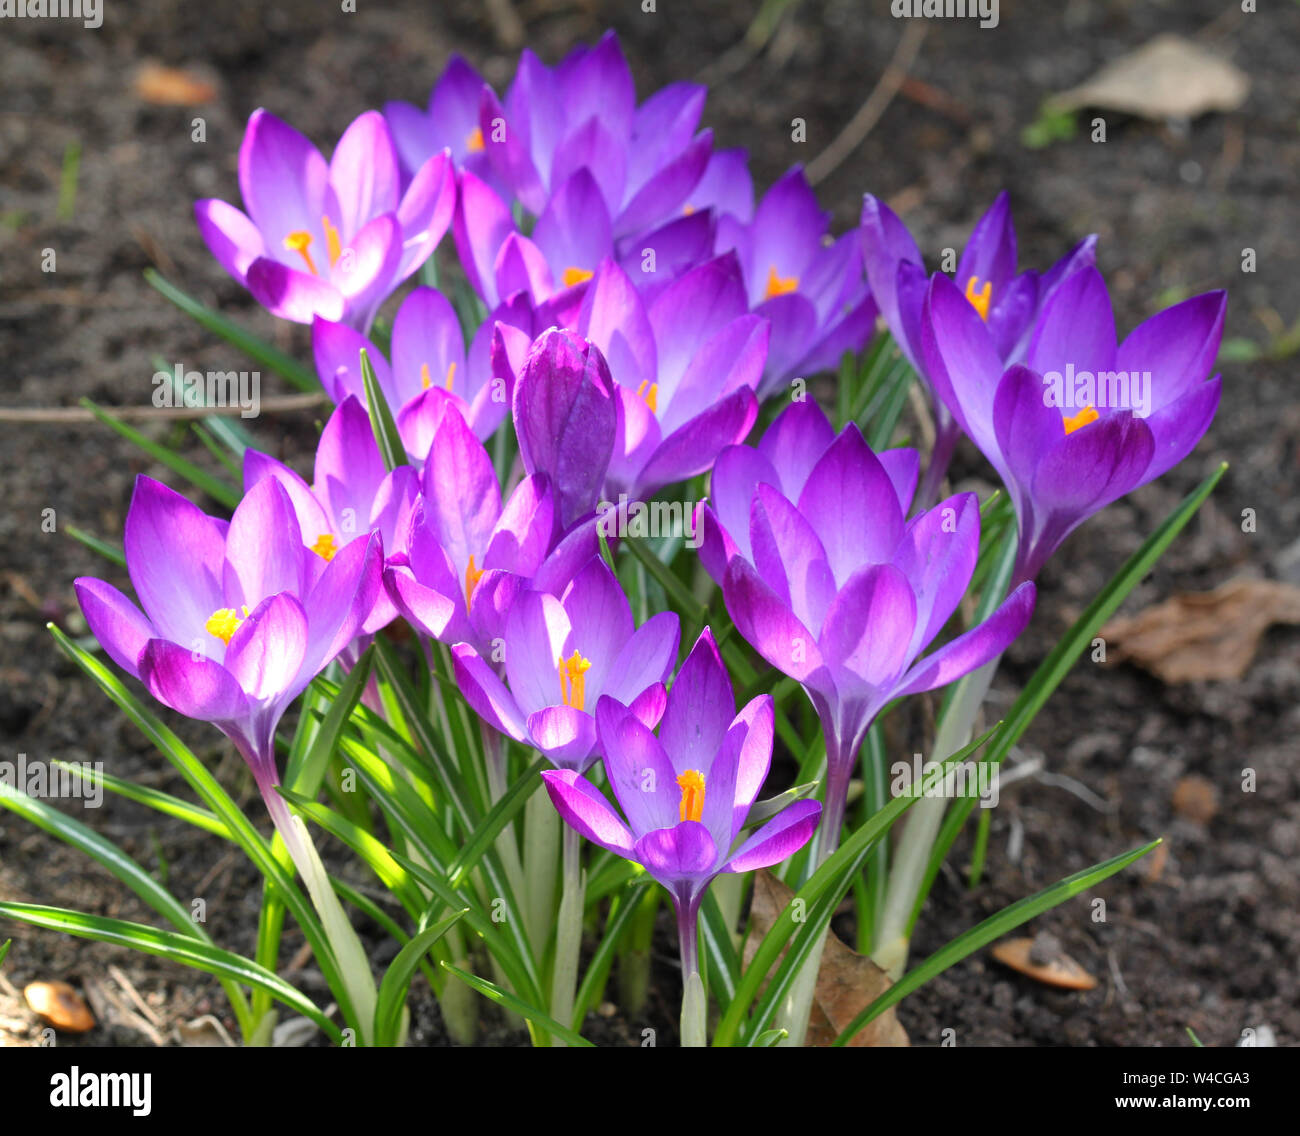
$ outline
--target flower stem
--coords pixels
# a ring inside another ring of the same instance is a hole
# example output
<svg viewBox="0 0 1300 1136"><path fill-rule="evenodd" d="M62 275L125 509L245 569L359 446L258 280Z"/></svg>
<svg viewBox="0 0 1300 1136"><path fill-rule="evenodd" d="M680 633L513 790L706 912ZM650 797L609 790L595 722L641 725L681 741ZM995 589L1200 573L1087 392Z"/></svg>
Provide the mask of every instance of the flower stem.
<svg viewBox="0 0 1300 1136"><path fill-rule="evenodd" d="M559 851L561 821L546 792L540 791L531 795L525 805L524 832L524 860L526 875L525 897L527 925L535 956L539 957L544 953L555 916L556 867Z"/></svg>
<svg viewBox="0 0 1300 1136"><path fill-rule="evenodd" d="M873 959L895 982L902 975L907 962L913 913L923 884L933 845L948 805L944 795L922 797L912 805L892 863ZM996 672L999 660L995 659L960 679L947 712L940 722L934 744L934 760L941 763L968 743L977 714Z"/></svg>
<svg viewBox="0 0 1300 1136"><path fill-rule="evenodd" d="M680 1043L682 1047L705 1047L707 1043L707 1002L698 963L698 911L701 896L683 901L675 900L679 939L679 950L683 974L683 992L680 1023Z"/></svg>
<svg viewBox="0 0 1300 1136"><path fill-rule="evenodd" d="M573 1018L581 940L585 889L585 881L581 869L581 837L575 829L565 824L563 831L563 885L556 930L556 943L551 995L551 1016L561 1024L570 1025Z"/></svg>

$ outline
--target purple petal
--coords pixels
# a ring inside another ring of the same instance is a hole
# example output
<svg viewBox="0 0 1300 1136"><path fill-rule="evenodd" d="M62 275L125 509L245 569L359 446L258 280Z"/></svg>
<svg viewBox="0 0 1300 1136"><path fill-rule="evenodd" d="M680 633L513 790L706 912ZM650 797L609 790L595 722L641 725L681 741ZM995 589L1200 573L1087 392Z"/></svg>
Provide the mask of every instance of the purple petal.
<svg viewBox="0 0 1300 1136"><path fill-rule="evenodd" d="M680 622L675 612L658 612L632 633L611 664L601 689L602 695L608 695L630 707L644 692L666 680L676 660L680 635Z"/></svg>
<svg viewBox="0 0 1300 1136"><path fill-rule="evenodd" d="M367 111L354 120L343 133L329 162L329 181L337 200L341 214L337 221L345 242L377 215L393 212L398 205L400 177L396 151L386 122L378 111Z"/></svg>
<svg viewBox="0 0 1300 1136"><path fill-rule="evenodd" d="M633 858L633 835L610 808L604 797L581 775L571 770L547 770L540 773L552 802L564 821L589 840L625 858Z"/></svg>
<svg viewBox="0 0 1300 1136"><path fill-rule="evenodd" d="M801 800L792 804L756 831L734 854L722 870L728 873L740 873L771 866L787 859L805 845L812 836L820 822L822 806L817 801Z"/></svg>
<svg viewBox="0 0 1300 1136"><path fill-rule="evenodd" d="M827 662L846 670L871 687L886 688L898 678L911 658L909 651L917 621L916 599L906 577L893 564L876 564L859 569L846 583L831 604L821 636L821 646Z"/></svg>
<svg viewBox="0 0 1300 1136"><path fill-rule="evenodd" d="M223 201L203 198L195 203L195 217L202 237L216 259L231 276L244 284L249 266L257 258L267 254L261 232L243 212Z"/></svg>
<svg viewBox="0 0 1300 1136"><path fill-rule="evenodd" d="M119 590L106 582L92 577L80 577L74 583L77 598L92 634L115 662L134 677L139 677L139 660L150 640L158 637L152 626L135 605Z"/></svg>
<svg viewBox="0 0 1300 1136"><path fill-rule="evenodd" d="M346 324L316 317L312 322L312 347L317 373L327 393L336 404L341 404L350 394L365 401L365 391L360 369L360 353L364 348L375 371L380 388L392 404L400 404L388 360L370 340Z"/></svg>
<svg viewBox="0 0 1300 1136"><path fill-rule="evenodd" d="M1136 327L1118 348L1116 370L1128 372L1131 377L1135 372L1150 372L1149 388L1155 410L1172 403L1204 381L1213 367L1222 337L1226 308L1226 292L1218 291L1197 296L1159 312Z"/></svg>
<svg viewBox="0 0 1300 1136"><path fill-rule="evenodd" d="M288 267L277 261L264 257L258 257L249 265L245 283L255 299L274 315L299 323L311 323L315 315L334 322L343 319L346 309L343 295L333 284L309 273Z"/></svg>
<svg viewBox="0 0 1300 1136"><path fill-rule="evenodd" d="M978 557L980 532L979 501L974 493L964 493L952 497L914 519L908 526L892 562L908 580L916 601L916 621L914 634L907 653L910 659L919 654L942 629L964 596Z"/></svg>
<svg viewBox="0 0 1300 1136"><path fill-rule="evenodd" d="M679 822L679 792L676 785L676 770L660 742L641 721L623 705L612 698L602 697L597 707L596 722L607 776L633 832L643 834L657 829L671 827Z"/></svg>
<svg viewBox="0 0 1300 1136"><path fill-rule="evenodd" d="M282 593L263 601L239 626L230 639L225 653L224 666L250 698L264 702L278 694L293 694L307 642L307 620L301 604L293 595Z"/></svg>
<svg viewBox="0 0 1300 1136"><path fill-rule="evenodd" d="M660 739L674 766L680 769L705 769L721 744L734 718L734 696L729 675L721 660L712 632L705 627L681 667L670 691L661 724Z"/></svg>
<svg viewBox="0 0 1300 1136"><path fill-rule="evenodd" d="M461 643L452 647L453 663L457 688L471 707L490 726L522 743L527 737L524 718L515 699L492 668L467 644Z"/></svg>
<svg viewBox="0 0 1300 1136"><path fill-rule="evenodd" d="M1116 356L1116 335L1110 299L1101 275L1095 268L1089 267L1075 273L1062 282L1041 310L1024 361L1027 366L1041 374L1063 370L1071 363L1076 371L1112 370Z"/></svg>
<svg viewBox="0 0 1300 1136"><path fill-rule="evenodd" d="M140 658L140 678L153 696L174 710L190 718L212 722L234 721L247 716L250 711L248 700L234 677L220 664L205 657L195 657L191 651L169 641L152 639Z"/></svg>
<svg viewBox="0 0 1300 1136"><path fill-rule="evenodd" d="M836 434L825 414L813 398L795 400L781 412L767 430L757 449L767 459L779 480L770 482L791 500L798 500L809 473L835 439Z"/></svg>
<svg viewBox="0 0 1300 1136"><path fill-rule="evenodd" d="M290 232L305 229L317 239L316 248L325 248L319 219L323 216L329 170L321 154L305 136L269 112L259 108L249 119L239 153L239 180L242 198L252 222L261 231L271 257L288 257L281 243Z"/></svg>
<svg viewBox="0 0 1300 1136"><path fill-rule="evenodd" d="M546 707L529 715L525 725L529 741L558 768L571 769L580 774L595 761L596 729L593 717L589 714L566 705Z"/></svg>
<svg viewBox="0 0 1300 1136"><path fill-rule="evenodd" d="M665 884L697 878L713 872L716 868L719 852L709 831L702 823L688 820L670 828L657 830L647 834L636 841L633 855L656 879Z"/></svg>
<svg viewBox="0 0 1300 1136"><path fill-rule="evenodd" d="M494 268L498 251L506 238L515 228L509 209L489 186L469 171L462 170L459 177L459 189L453 224L453 232L459 261L472 287L491 308L500 300L496 290Z"/></svg>
<svg viewBox="0 0 1300 1136"><path fill-rule="evenodd" d="M816 635L800 622L747 561L736 557L729 563L723 586L726 607L741 634L765 659L784 673L800 681L810 678L822 667L823 662Z"/></svg>

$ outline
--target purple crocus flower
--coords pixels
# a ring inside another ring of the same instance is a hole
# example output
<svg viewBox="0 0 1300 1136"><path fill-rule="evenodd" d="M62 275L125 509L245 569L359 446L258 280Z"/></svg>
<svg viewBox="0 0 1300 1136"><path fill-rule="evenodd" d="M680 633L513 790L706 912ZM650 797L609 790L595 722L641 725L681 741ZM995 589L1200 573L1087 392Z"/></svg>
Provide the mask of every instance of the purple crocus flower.
<svg viewBox="0 0 1300 1136"><path fill-rule="evenodd" d="M541 216L554 193L579 169L588 169L599 187L614 238L644 232L678 215L707 167L712 145L711 131L696 132L707 92L704 87L682 83L668 85L637 107L634 82L616 36L609 31L594 48L578 47L555 68L547 68L529 49L522 52L517 73L503 105L488 87L481 91L479 126L489 159L501 183L535 216Z"/></svg>
<svg viewBox="0 0 1300 1136"><path fill-rule="evenodd" d="M1227 296L1221 291L1203 294L1161 311L1136 327L1118 347L1110 298L1100 273L1090 266L1062 280L1041 310L1021 363L1005 368L989 329L953 282L937 274L928 289L921 331L922 349L937 395L1001 475L1016 508L1020 540L1014 580L1031 580L1067 535L1085 519L1113 501L1166 472L1190 453L1211 423L1220 397L1220 377L1210 378L1223 330Z"/></svg>
<svg viewBox="0 0 1300 1136"><path fill-rule="evenodd" d="M481 439L493 434L509 409L511 392L505 379L493 375L492 346L496 321L488 320L478 329L467 353L459 320L448 299L436 289L422 286L412 291L395 314L391 338L391 362L364 335L345 324L317 318L313 323L312 340L317 372L328 395L338 404L351 395L366 403L360 364L360 350L366 350L380 388L393 413L412 457L422 462L445 402L450 399Z"/></svg>
<svg viewBox="0 0 1300 1136"><path fill-rule="evenodd" d="M423 496L412 517L406 547L389 561L384 580L392 600L415 628L446 643L466 642L490 657L494 642L503 635L506 616L523 587L558 592L597 549L594 526L552 549L556 505L548 480L543 476L524 477L504 503L490 456L456 409L448 408L437 430L423 472Z"/></svg>
<svg viewBox="0 0 1300 1136"><path fill-rule="evenodd" d="M648 305L622 267L606 260L585 295L577 323L578 331L606 353L618 398L618 430L605 483L608 496L646 497L660 488L706 471L722 447L743 440L757 416L756 388L767 358L770 325L761 315L749 313L736 256L729 254L702 263L669 285Z"/></svg>
<svg viewBox="0 0 1300 1136"><path fill-rule="evenodd" d="M1009 193L1002 191L976 224L960 258L953 279L986 324L994 349L1005 367L1021 359L1037 315L1058 286L1073 273L1094 265L1096 236L1088 236L1044 274L1031 270L1018 272L1017 236L1011 216ZM921 346L922 314L929 282L921 252L906 226L881 200L865 194L860 227L867 276L880 312L902 353L933 392L933 385ZM945 404L935 396L936 439L919 504L929 505L938 492L960 430Z"/></svg>
<svg viewBox="0 0 1300 1136"><path fill-rule="evenodd" d="M795 166L772 186L747 224L728 214L718 221L716 251L735 250L741 264L750 307L772 323L771 344L760 394L766 397L797 375L835 367L845 350L860 350L872 332L877 311L863 274L861 239L855 231L827 244L830 215L822 212L800 166Z"/></svg>
<svg viewBox="0 0 1300 1136"><path fill-rule="evenodd" d="M382 540L378 533L359 537L340 547L328 561L305 546L291 496L275 476L257 482L241 501L229 523L207 515L181 495L148 478L139 477L124 527L127 567L143 612L116 588L97 578L76 579L77 596L92 632L117 664L142 682L159 701L187 717L211 722L229 736L250 766L268 806L285 814L275 788L274 731L286 707L360 632L381 588Z"/></svg>
<svg viewBox="0 0 1300 1136"><path fill-rule="evenodd" d="M250 492L262 479L275 478L288 493L305 545L325 562L330 562L343 546L362 534L379 533L388 556L404 552L412 514L419 496L419 475L409 465L386 470L366 411L356 396L348 396L334 411L321 434L316 453L313 484L309 487L302 477L281 462L250 447L244 454L245 491ZM369 636L392 621L398 614L382 588L363 624L361 633Z"/></svg>
<svg viewBox="0 0 1300 1136"><path fill-rule="evenodd" d="M731 447L720 455L712 477L710 504L701 508L702 562L722 584L726 605L739 631L769 663L802 683L822 722L828 753L827 815L822 856L837 842L850 776L865 733L880 710L894 698L942 687L999 655L1027 624L1035 598L1033 584L1022 584L989 619L919 660L955 611L973 574L979 547L979 505L974 494L959 494L908 521L904 516L917 480L918 458L913 450L893 450L876 456L852 423L836 436L815 402L792 403L774 422L759 448Z"/></svg>
<svg viewBox="0 0 1300 1136"><path fill-rule="evenodd" d="M259 109L249 120L239 154L239 185L247 214L219 199L200 199L194 208L201 233L218 261L274 315L308 324L316 315L365 330L386 297L428 258L451 222L455 201L455 177L449 152L430 156L402 191L397 155L387 124L378 112L365 112L346 129L328 164L308 138L270 113Z"/></svg>
<svg viewBox="0 0 1300 1136"><path fill-rule="evenodd" d="M657 738L647 723L613 698L602 697L595 714L605 771L624 816L620 818L603 794L574 768L542 772L550 798L565 821L586 838L624 858L640 863L672 895L682 931L683 969L688 975L696 969L694 924L704 892L718 874L750 871L784 861L806 843L818 825L822 807L815 801L801 800L785 808L737 846L746 818L767 777L772 753L774 712L771 695L759 695L736 714L731 683L710 630L705 627L668 692Z"/></svg>
<svg viewBox="0 0 1300 1136"><path fill-rule="evenodd" d="M457 685L473 709L493 728L537 749L558 767L582 773L598 756L594 708L604 695L625 705L644 723L656 725L666 705L664 683L676 660L680 630L676 613L659 612L637 629L626 596L601 556L594 556L559 595L533 590L519 594L509 612L503 639L505 681L469 643L452 647Z"/></svg>

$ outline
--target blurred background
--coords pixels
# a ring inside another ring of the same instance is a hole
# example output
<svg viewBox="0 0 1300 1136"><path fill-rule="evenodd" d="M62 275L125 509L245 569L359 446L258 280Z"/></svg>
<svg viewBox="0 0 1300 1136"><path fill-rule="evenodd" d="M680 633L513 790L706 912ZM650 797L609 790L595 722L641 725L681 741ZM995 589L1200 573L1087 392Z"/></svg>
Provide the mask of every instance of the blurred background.
<svg viewBox="0 0 1300 1136"><path fill-rule="evenodd" d="M796 161L809 165L838 232L856 224L863 191L881 196L905 219L934 268L1003 187L1010 189L1023 265L1045 268L1083 235L1095 232L1121 335L1157 309L1205 289L1229 290L1223 405L1206 439L1181 467L1085 524L1044 571L1035 622L1007 658L993 696L1007 701L1075 615L1186 492L1224 459L1232 465L1210 502L1126 604L1104 666L1082 659L1022 742L993 822L986 880L973 892L963 885L970 835L962 838L917 930L917 958L1017 897L1160 834L1166 846L1104 885L1105 922L1082 896L1032 924L1028 933L1068 954L1099 981L1088 993L1053 990L977 954L903 1002L898 1013L914 1044L935 1044L951 1028L959 1045L1187 1045L1186 1026L1209 1045L1235 1045L1244 1030L1267 1026L1280 1045L1300 1043L1300 697L1300 515L1296 352L1300 347L1300 81L1300 5L1271 0L1251 14L1221 0L1002 0L995 29L971 19L897 19L887 0L663 1L497 0L172 3L102 0L103 26L90 31L74 20L0 20L0 759L104 761L108 772L183 793L140 735L54 649L45 622L85 634L71 586L78 574L125 575L65 534L68 523L118 541L134 475L166 473L101 425L74 420L82 396L111 407L148 407L156 357L197 370L247 368L236 352L178 312L142 280L147 266L301 358L310 359L305 329L271 319L211 259L192 222L196 197L238 198L235 157L248 113L264 105L328 149L352 117L394 98L422 104L451 52L461 52L502 90L525 43L549 62L614 27L644 95L673 80L707 81L715 145L748 147L759 192ZM84 990L101 1021L87 1044L157 1044L184 1036L183 1023L225 1008L215 985L152 958L9 925L15 943L0 981L0 1044L34 1044L40 1028L18 993L32 979L68 979ZM209 896L209 932L223 945L246 950L253 939L252 869L214 840L112 796L88 817L179 894ZM148 920L135 898L85 858L0 810L0 896ZM303 464L318 413L268 414L250 424L263 449ZM243 770L216 734L184 723L180 731L237 786ZM676 986L665 936L664 990L646 1009L650 1025L671 1023ZM145 423L202 465L212 459L183 423ZM433 1005L416 1014L412 1043L446 1044ZM952 473L973 486L992 474L965 443ZM605 1044L637 1044L642 1024L610 1017ZM292 393L264 375L262 398ZM504 1031L484 1042L518 1044Z"/></svg>

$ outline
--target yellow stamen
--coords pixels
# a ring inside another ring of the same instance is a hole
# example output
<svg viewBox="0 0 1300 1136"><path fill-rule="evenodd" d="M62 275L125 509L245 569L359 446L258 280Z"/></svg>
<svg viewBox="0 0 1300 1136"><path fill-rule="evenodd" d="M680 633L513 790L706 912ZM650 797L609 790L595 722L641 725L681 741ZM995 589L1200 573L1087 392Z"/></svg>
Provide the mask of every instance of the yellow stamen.
<svg viewBox="0 0 1300 1136"><path fill-rule="evenodd" d="M310 549L327 562L332 560L338 549L336 537L331 533L321 533Z"/></svg>
<svg viewBox="0 0 1300 1136"><path fill-rule="evenodd" d="M299 252L306 264L307 268L313 275L318 275L315 266L308 250L313 239L310 233L304 230L297 230L288 234L284 239L283 245L287 250Z"/></svg>
<svg viewBox="0 0 1300 1136"><path fill-rule="evenodd" d="M563 704L580 711L585 710L585 673L591 666L591 662L581 656L576 649L568 660L561 658L558 666L561 694Z"/></svg>
<svg viewBox="0 0 1300 1136"><path fill-rule="evenodd" d="M321 219L326 238L329 262L332 267L338 260L341 254L341 245L339 232L337 228L332 222L328 215L323 215Z"/></svg>
<svg viewBox="0 0 1300 1136"><path fill-rule="evenodd" d="M243 621L232 608L217 609L205 623L205 630L221 640L224 644L228 645L230 640ZM242 605L242 611L245 618L248 614L248 606Z"/></svg>
<svg viewBox="0 0 1300 1136"><path fill-rule="evenodd" d="M1062 416L1065 433L1069 434L1096 420L1100 417L1099 412L1091 405L1087 405L1074 416Z"/></svg>
<svg viewBox="0 0 1300 1136"><path fill-rule="evenodd" d="M657 383L652 384L647 380L643 380L639 386L637 391L638 397L643 398L652 413L657 413Z"/></svg>
<svg viewBox="0 0 1300 1136"><path fill-rule="evenodd" d="M965 296L979 314L982 320L987 321L992 297L992 280L985 281L982 289L976 292L977 277L971 276L967 283L965 291Z"/></svg>
<svg viewBox="0 0 1300 1136"><path fill-rule="evenodd" d="M562 278L565 287L571 287L587 280L593 277L594 271L579 268L575 266L569 266L564 270Z"/></svg>
<svg viewBox="0 0 1300 1136"><path fill-rule="evenodd" d="M680 821L701 821L705 797L705 779L699 771L691 769L676 778L676 782L681 789Z"/></svg>
<svg viewBox="0 0 1300 1136"><path fill-rule="evenodd" d="M772 265L769 270L764 299L770 299L774 297L796 291L800 285L798 276L786 277L781 277L778 273L776 266Z"/></svg>
<svg viewBox="0 0 1300 1136"><path fill-rule="evenodd" d="M465 587L467 606L467 612L472 604L472 597L480 579L486 570L477 568L475 561L475 557L471 554L469 558L465 573Z"/></svg>
<svg viewBox="0 0 1300 1136"><path fill-rule="evenodd" d="M691 203L686 203L683 207L683 215L688 216L692 215L695 211L695 207Z"/></svg>
<svg viewBox="0 0 1300 1136"><path fill-rule="evenodd" d="M446 389L451 392L453 387L457 362L453 361L449 364L446 376Z"/></svg>
<svg viewBox="0 0 1300 1136"><path fill-rule="evenodd" d="M476 127L466 138L466 147L469 153L477 153L485 150L485 142L481 127Z"/></svg>
<svg viewBox="0 0 1300 1136"><path fill-rule="evenodd" d="M428 390L432 385L432 379L429 367L427 363L421 365L421 378L422 388ZM457 365L454 360L449 364L446 376L445 383L446 389L450 392L453 388L455 374Z"/></svg>

